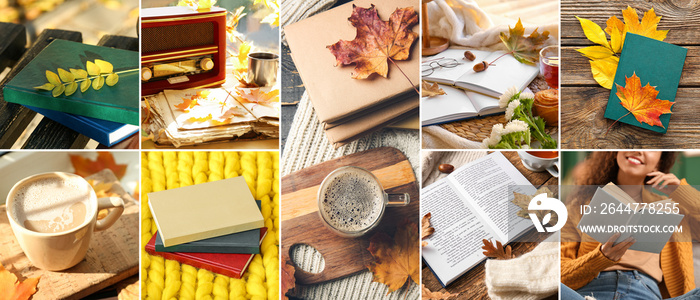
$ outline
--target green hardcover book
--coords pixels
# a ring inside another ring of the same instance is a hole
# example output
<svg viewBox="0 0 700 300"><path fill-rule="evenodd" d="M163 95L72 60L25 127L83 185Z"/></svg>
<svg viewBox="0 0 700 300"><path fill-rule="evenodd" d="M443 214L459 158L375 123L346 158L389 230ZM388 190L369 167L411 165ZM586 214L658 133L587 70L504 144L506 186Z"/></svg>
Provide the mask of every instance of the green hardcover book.
<svg viewBox="0 0 700 300"><path fill-rule="evenodd" d="M606 118L633 125L661 133L666 133L672 114L662 114L659 119L664 126L653 126L639 121L621 104L621 100L616 94L618 90L617 86L626 87L626 77L631 77L635 74L640 80L642 88L648 84L655 87L658 92L657 99L675 102L677 90L687 52L685 48L635 34L627 33L611 91L605 114Z"/></svg>
<svg viewBox="0 0 700 300"><path fill-rule="evenodd" d="M5 101L20 104L106 120L121 123L139 125L139 52L90 45L64 40L57 39L52 42L43 50L18 74L3 88L4 97ZM113 65L113 72L118 74L118 82L113 86L103 85L99 90L95 90L92 85L82 93L79 83L77 90L68 97L64 93L56 97L52 97L52 91L41 90L35 88L49 82L46 74L47 70L58 74L58 67L65 70L74 69L88 70L86 65L88 61L93 62L97 59L107 61Z"/></svg>

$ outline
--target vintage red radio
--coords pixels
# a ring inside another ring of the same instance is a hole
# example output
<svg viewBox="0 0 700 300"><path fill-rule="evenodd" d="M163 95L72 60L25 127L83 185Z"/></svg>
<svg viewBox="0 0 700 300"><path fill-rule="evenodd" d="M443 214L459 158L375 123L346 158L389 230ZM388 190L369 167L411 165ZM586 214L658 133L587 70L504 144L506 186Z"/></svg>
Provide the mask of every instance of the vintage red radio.
<svg viewBox="0 0 700 300"><path fill-rule="evenodd" d="M226 10L218 7L213 7L207 11L198 11L188 7L174 6L176 7L145 8L141 10L142 17L141 22L141 63L142 95L154 94L166 89L202 88L220 85L225 81L226 27Z"/></svg>

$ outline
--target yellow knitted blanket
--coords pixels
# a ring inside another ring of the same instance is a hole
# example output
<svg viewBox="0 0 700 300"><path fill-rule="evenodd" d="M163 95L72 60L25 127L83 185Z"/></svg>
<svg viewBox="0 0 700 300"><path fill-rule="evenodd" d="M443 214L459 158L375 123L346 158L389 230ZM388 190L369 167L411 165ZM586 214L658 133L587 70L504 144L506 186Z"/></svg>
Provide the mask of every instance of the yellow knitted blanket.
<svg viewBox="0 0 700 300"><path fill-rule="evenodd" d="M278 239L279 225L279 152L266 152L141 152L142 197L141 206L141 294L143 299L238 299L242 300L255 299L279 299L279 243ZM261 254L256 255L241 279L231 278L205 270L147 254L144 249L145 245L155 233L157 229L148 205L148 193L228 178L243 176L256 200L261 200L261 209L268 232L261 244Z"/></svg>

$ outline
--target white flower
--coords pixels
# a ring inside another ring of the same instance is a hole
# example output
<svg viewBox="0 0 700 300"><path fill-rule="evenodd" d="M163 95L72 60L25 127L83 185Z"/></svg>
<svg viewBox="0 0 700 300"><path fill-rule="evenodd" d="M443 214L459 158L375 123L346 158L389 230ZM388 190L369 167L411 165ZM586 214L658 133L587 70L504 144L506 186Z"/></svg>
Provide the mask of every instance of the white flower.
<svg viewBox="0 0 700 300"><path fill-rule="evenodd" d="M498 123L498 124L493 125L490 137L483 140L483 144L485 148L489 148L489 146L494 146L498 144L501 140L501 137L504 133L504 128L502 124Z"/></svg>
<svg viewBox="0 0 700 300"><path fill-rule="evenodd" d="M523 121L519 120L511 120L511 121L507 123L503 131L503 134L507 134L515 132L529 131L529 127L527 123Z"/></svg>
<svg viewBox="0 0 700 300"><path fill-rule="evenodd" d="M509 103L505 113L505 116L506 120L510 121L512 119L515 109L520 105L520 101L518 100L514 100Z"/></svg>
<svg viewBox="0 0 700 300"><path fill-rule="evenodd" d="M521 93L519 98L522 99L534 99L534 94L533 94L530 92L523 92Z"/></svg>
<svg viewBox="0 0 700 300"><path fill-rule="evenodd" d="M511 99L519 92L515 86L512 87L507 89L504 94L501 95L499 99L499 107L504 108L508 105Z"/></svg>

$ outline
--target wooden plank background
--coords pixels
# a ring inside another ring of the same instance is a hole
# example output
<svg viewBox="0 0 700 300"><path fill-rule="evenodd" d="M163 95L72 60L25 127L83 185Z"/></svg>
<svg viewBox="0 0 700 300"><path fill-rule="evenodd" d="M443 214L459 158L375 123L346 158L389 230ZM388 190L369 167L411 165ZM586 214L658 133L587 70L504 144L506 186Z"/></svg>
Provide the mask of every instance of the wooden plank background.
<svg viewBox="0 0 700 300"><path fill-rule="evenodd" d="M587 1L563 0L561 7L562 58L561 73L561 106L562 148L577 149L588 148L605 149L633 148L640 149L657 149L696 148L700 147L700 123L698 119L700 112L700 106L694 104L700 90L700 45L700 2L688 0L642 1L631 2L618 0L608 1ZM606 131L614 121L603 118L610 91L599 86L592 77L588 60L575 50L594 44L586 39L579 22L574 16L589 19L604 28L606 20L613 15L622 19L622 11L629 5L636 9L640 19L646 11L653 7L657 15L662 16L658 30L670 30L665 41L688 49L670 124L666 134L661 134L619 122L612 127L606 136Z"/></svg>

